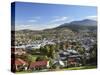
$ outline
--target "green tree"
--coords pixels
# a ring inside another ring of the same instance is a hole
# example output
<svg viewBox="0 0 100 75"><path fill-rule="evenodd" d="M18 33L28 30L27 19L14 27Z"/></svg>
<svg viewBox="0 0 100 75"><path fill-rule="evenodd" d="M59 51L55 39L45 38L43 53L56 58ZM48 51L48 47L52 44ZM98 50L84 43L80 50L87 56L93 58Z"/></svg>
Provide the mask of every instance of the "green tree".
<svg viewBox="0 0 100 75"><path fill-rule="evenodd" d="M97 62L97 44L94 44L92 48L91 48L89 52L90 52L90 62L91 64L95 64L96 66Z"/></svg>
<svg viewBox="0 0 100 75"><path fill-rule="evenodd" d="M38 56L36 59L36 61L39 61L48 60L48 57L46 56Z"/></svg>

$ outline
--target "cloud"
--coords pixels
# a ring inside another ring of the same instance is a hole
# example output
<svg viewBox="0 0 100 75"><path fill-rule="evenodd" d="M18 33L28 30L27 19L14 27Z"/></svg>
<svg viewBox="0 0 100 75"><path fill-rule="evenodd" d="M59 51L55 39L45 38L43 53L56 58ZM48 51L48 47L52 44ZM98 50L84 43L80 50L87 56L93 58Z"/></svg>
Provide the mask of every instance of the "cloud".
<svg viewBox="0 0 100 75"><path fill-rule="evenodd" d="M55 17L55 19L53 19L50 23L58 22L65 21L69 18L67 17L63 17L65 16L61 17Z"/></svg>
<svg viewBox="0 0 100 75"><path fill-rule="evenodd" d="M63 17L59 16L52 17L53 19L52 18L49 22L45 22L41 24L39 23L40 17L31 17L30 20L27 20L28 23L26 24L16 24L15 26L15 30L21 30L25 29L36 30L40 30L53 28L58 26L68 21L69 21L68 17L61 16ZM31 23L30 24L30 22L31 22ZM12 30L13 30L13 29L12 28Z"/></svg>
<svg viewBox="0 0 100 75"><path fill-rule="evenodd" d="M33 19L27 21L30 22L37 22L37 20L33 20L35 19L31 20Z"/></svg>
<svg viewBox="0 0 100 75"><path fill-rule="evenodd" d="M29 17L31 18L27 21L30 22L39 22L37 21L41 18L38 16L34 16L36 17Z"/></svg>
<svg viewBox="0 0 100 75"><path fill-rule="evenodd" d="M60 25L60 23L55 23L51 24L48 24L44 26L44 29L47 29L54 28Z"/></svg>
<svg viewBox="0 0 100 75"><path fill-rule="evenodd" d="M40 30L53 28L58 26L60 24L55 23L53 24L37 24L25 25L15 25L15 30L22 30L26 29L35 30ZM13 26L12 29L13 30L14 30Z"/></svg>
<svg viewBox="0 0 100 75"><path fill-rule="evenodd" d="M15 30L21 30L25 29L36 30L41 30L41 27L37 25L15 25Z"/></svg>
<svg viewBox="0 0 100 75"><path fill-rule="evenodd" d="M37 16L33 16L35 17L29 17L32 19L41 19L41 17Z"/></svg>
<svg viewBox="0 0 100 75"><path fill-rule="evenodd" d="M87 16L86 19L97 20L97 16Z"/></svg>

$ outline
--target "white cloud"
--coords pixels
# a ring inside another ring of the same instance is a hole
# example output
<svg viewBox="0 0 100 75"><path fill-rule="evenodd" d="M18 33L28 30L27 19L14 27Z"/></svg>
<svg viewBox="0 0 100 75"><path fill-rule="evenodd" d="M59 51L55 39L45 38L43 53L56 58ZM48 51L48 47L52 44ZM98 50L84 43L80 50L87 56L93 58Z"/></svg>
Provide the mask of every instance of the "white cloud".
<svg viewBox="0 0 100 75"><path fill-rule="evenodd" d="M52 28L56 27L68 21L68 17L61 16L63 17L59 16L55 16L57 17L52 17L54 18L50 21L46 23L40 24L38 24L38 20L39 22L40 17L34 17L29 20L26 21L30 22L34 22L32 24L28 24L24 25L25 24L19 25L15 25L15 30L21 30L25 29L36 30L40 30ZM36 20L36 18L37 18L37 19ZM13 30L13 29L12 28L12 30Z"/></svg>
<svg viewBox="0 0 100 75"><path fill-rule="evenodd" d="M25 29L36 30L41 30L41 28L39 26L35 25L15 25L15 30L21 30Z"/></svg>
<svg viewBox="0 0 100 75"><path fill-rule="evenodd" d="M58 22L65 21L69 18L67 17L63 17L65 16L61 17L56 17L53 21L52 19L51 23Z"/></svg>
<svg viewBox="0 0 100 75"><path fill-rule="evenodd" d="M54 24L49 24L45 25L44 29L47 29L54 28L60 25L62 23L57 24L59 23L52 23Z"/></svg>
<svg viewBox="0 0 100 75"><path fill-rule="evenodd" d="M87 16L86 19L97 20L97 16Z"/></svg>
<svg viewBox="0 0 100 75"><path fill-rule="evenodd" d="M37 20L28 20L28 22L37 22Z"/></svg>
<svg viewBox="0 0 100 75"><path fill-rule="evenodd" d="M29 17L32 19L41 19L41 17L37 16L33 17Z"/></svg>
<svg viewBox="0 0 100 75"><path fill-rule="evenodd" d="M30 22L39 22L37 21L41 18L38 16L34 17L29 17L31 18L27 21Z"/></svg>
<svg viewBox="0 0 100 75"><path fill-rule="evenodd" d="M59 26L59 24L55 23L53 24L40 24L28 25L15 25L15 30L21 30L25 29L36 30L40 30L53 28ZM13 26L12 29L13 30L14 30Z"/></svg>

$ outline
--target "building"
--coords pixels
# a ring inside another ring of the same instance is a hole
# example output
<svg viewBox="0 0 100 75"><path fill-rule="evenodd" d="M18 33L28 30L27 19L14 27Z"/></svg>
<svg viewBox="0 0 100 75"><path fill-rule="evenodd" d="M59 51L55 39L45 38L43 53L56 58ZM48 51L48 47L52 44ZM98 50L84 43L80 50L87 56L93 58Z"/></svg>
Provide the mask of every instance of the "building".
<svg viewBox="0 0 100 75"><path fill-rule="evenodd" d="M27 70L28 64L27 62L19 58L15 59L12 59L11 63L12 67L12 70L16 72L16 71L20 71Z"/></svg>
<svg viewBox="0 0 100 75"><path fill-rule="evenodd" d="M26 54L26 52L24 48L17 47L13 48L12 46L11 51L11 53L15 55L21 55Z"/></svg>
<svg viewBox="0 0 100 75"><path fill-rule="evenodd" d="M48 68L49 66L49 61L35 61L37 62L32 62L29 68L31 70L40 70L43 69L41 70Z"/></svg>
<svg viewBox="0 0 100 75"><path fill-rule="evenodd" d="M70 49L71 50L61 51L60 51L59 55L60 57L60 61L61 59L64 63L66 68L67 67L71 67L74 66L72 67L79 66L81 63L81 57L82 57L76 50Z"/></svg>

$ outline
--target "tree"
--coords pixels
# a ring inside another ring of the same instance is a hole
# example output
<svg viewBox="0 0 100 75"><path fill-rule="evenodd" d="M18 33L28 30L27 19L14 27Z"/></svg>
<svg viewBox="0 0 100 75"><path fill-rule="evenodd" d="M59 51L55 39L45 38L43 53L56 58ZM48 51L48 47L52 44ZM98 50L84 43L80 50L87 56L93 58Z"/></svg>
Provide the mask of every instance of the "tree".
<svg viewBox="0 0 100 75"><path fill-rule="evenodd" d="M48 60L48 57L46 56L38 56L36 59L36 61L41 61Z"/></svg>
<svg viewBox="0 0 100 75"><path fill-rule="evenodd" d="M50 58L54 58L55 52L55 45L49 45L49 50L48 55Z"/></svg>
<svg viewBox="0 0 100 75"><path fill-rule="evenodd" d="M40 47L40 51L43 55L47 55L48 54L48 50L45 45L44 47Z"/></svg>
<svg viewBox="0 0 100 75"><path fill-rule="evenodd" d="M79 53L83 55L85 52L85 48L83 47L79 47L78 50Z"/></svg>
<svg viewBox="0 0 100 75"><path fill-rule="evenodd" d="M89 52L90 54L90 63L96 65L97 63L97 44L94 44L92 48L91 48Z"/></svg>

